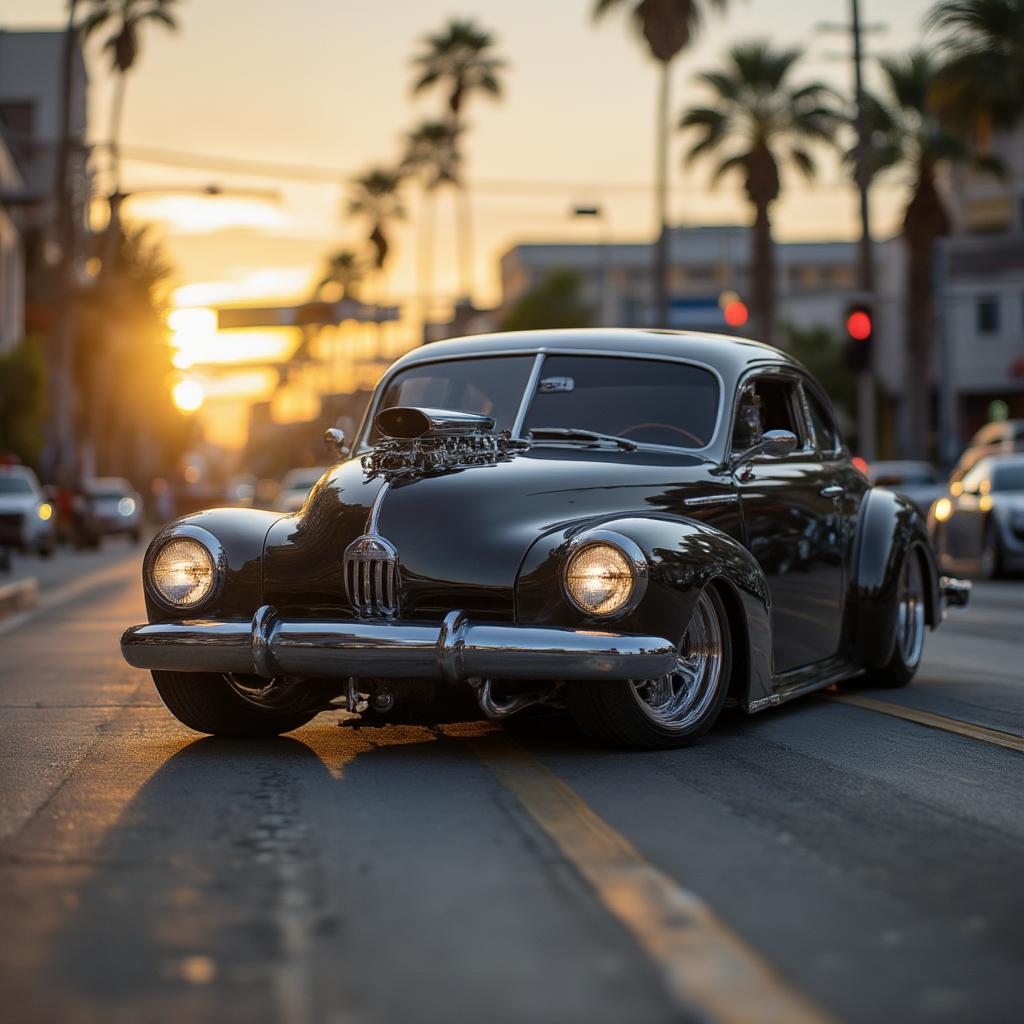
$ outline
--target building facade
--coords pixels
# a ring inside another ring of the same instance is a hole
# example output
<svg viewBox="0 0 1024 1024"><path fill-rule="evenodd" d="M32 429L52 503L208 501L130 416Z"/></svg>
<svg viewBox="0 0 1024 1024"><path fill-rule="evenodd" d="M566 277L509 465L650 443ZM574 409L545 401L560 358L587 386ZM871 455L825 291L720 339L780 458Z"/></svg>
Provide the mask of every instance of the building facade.
<svg viewBox="0 0 1024 1024"><path fill-rule="evenodd" d="M0 131L0 357L10 351L24 335L25 321L25 256L23 240L18 221L19 201L24 191L24 181Z"/></svg>

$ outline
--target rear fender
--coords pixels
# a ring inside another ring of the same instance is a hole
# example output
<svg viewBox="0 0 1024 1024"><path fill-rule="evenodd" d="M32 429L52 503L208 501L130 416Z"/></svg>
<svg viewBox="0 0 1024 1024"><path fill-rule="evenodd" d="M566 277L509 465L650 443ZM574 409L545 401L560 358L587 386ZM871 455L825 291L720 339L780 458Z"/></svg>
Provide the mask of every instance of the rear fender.
<svg viewBox="0 0 1024 1024"><path fill-rule="evenodd" d="M632 516L599 521L590 520L560 527L537 540L527 553L520 568L516 588L516 620L521 623L614 629L664 637L678 643L682 638L700 591L711 582L724 591L736 653L733 670L743 673L738 680L734 674L734 693L745 707L771 695L772 652L769 593L764 575L751 554L737 540L701 522L682 518ZM597 528L626 536L640 547L648 561L648 584L641 602L629 614L614 620L585 619L563 594L562 575L569 544L582 533Z"/></svg>

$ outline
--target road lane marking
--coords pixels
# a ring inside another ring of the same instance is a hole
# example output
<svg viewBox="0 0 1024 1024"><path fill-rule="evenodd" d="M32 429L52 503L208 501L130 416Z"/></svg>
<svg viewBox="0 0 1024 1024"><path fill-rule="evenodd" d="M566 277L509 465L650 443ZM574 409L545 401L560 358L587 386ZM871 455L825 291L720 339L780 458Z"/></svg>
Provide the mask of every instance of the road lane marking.
<svg viewBox="0 0 1024 1024"><path fill-rule="evenodd" d="M825 699L888 715L933 728L1020 752L1024 752L1024 737L930 712L889 702L858 694L846 693L820 694Z"/></svg>
<svg viewBox="0 0 1024 1024"><path fill-rule="evenodd" d="M606 823L569 787L522 748L502 734L466 738L475 753L520 803L576 870L590 884L603 906L626 928L661 971L672 1001L687 1013L720 1024L827 1024L833 1019L787 983L773 968L717 919L709 907L644 858L628 840Z"/></svg>

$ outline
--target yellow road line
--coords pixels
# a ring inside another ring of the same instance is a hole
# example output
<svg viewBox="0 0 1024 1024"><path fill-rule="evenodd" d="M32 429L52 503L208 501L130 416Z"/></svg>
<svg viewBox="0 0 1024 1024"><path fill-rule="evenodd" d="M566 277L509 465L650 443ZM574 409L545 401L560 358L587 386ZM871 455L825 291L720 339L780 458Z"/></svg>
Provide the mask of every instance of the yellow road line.
<svg viewBox="0 0 1024 1024"><path fill-rule="evenodd" d="M670 996L680 1008L717 1024L824 1024L833 1020L782 979L772 967L728 929L700 899L644 859L632 844L600 818L574 791L505 735L492 735L467 739L479 758L512 793L594 891L605 908L625 926L661 971Z"/></svg>
<svg viewBox="0 0 1024 1024"><path fill-rule="evenodd" d="M932 728L941 730L1024 753L1024 737L922 710L897 704L858 694L847 693L821 694L824 699L854 706L899 718Z"/></svg>

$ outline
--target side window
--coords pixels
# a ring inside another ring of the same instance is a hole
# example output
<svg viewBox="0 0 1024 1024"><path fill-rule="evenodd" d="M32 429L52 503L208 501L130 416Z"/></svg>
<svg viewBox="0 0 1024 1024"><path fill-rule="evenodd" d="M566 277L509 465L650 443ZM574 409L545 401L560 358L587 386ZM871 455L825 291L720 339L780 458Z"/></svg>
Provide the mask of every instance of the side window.
<svg viewBox="0 0 1024 1024"><path fill-rule="evenodd" d="M817 444L818 450L824 454L835 454L841 447L841 439L837 428L829 410L816 393L808 388L804 388L812 426Z"/></svg>
<svg viewBox="0 0 1024 1024"><path fill-rule="evenodd" d="M786 430L795 434L799 440L801 448L808 448L808 439L800 409L798 385L793 381L781 378L760 378L746 384L739 403L733 435L733 451L741 451L757 443L763 433L769 430Z"/></svg>

